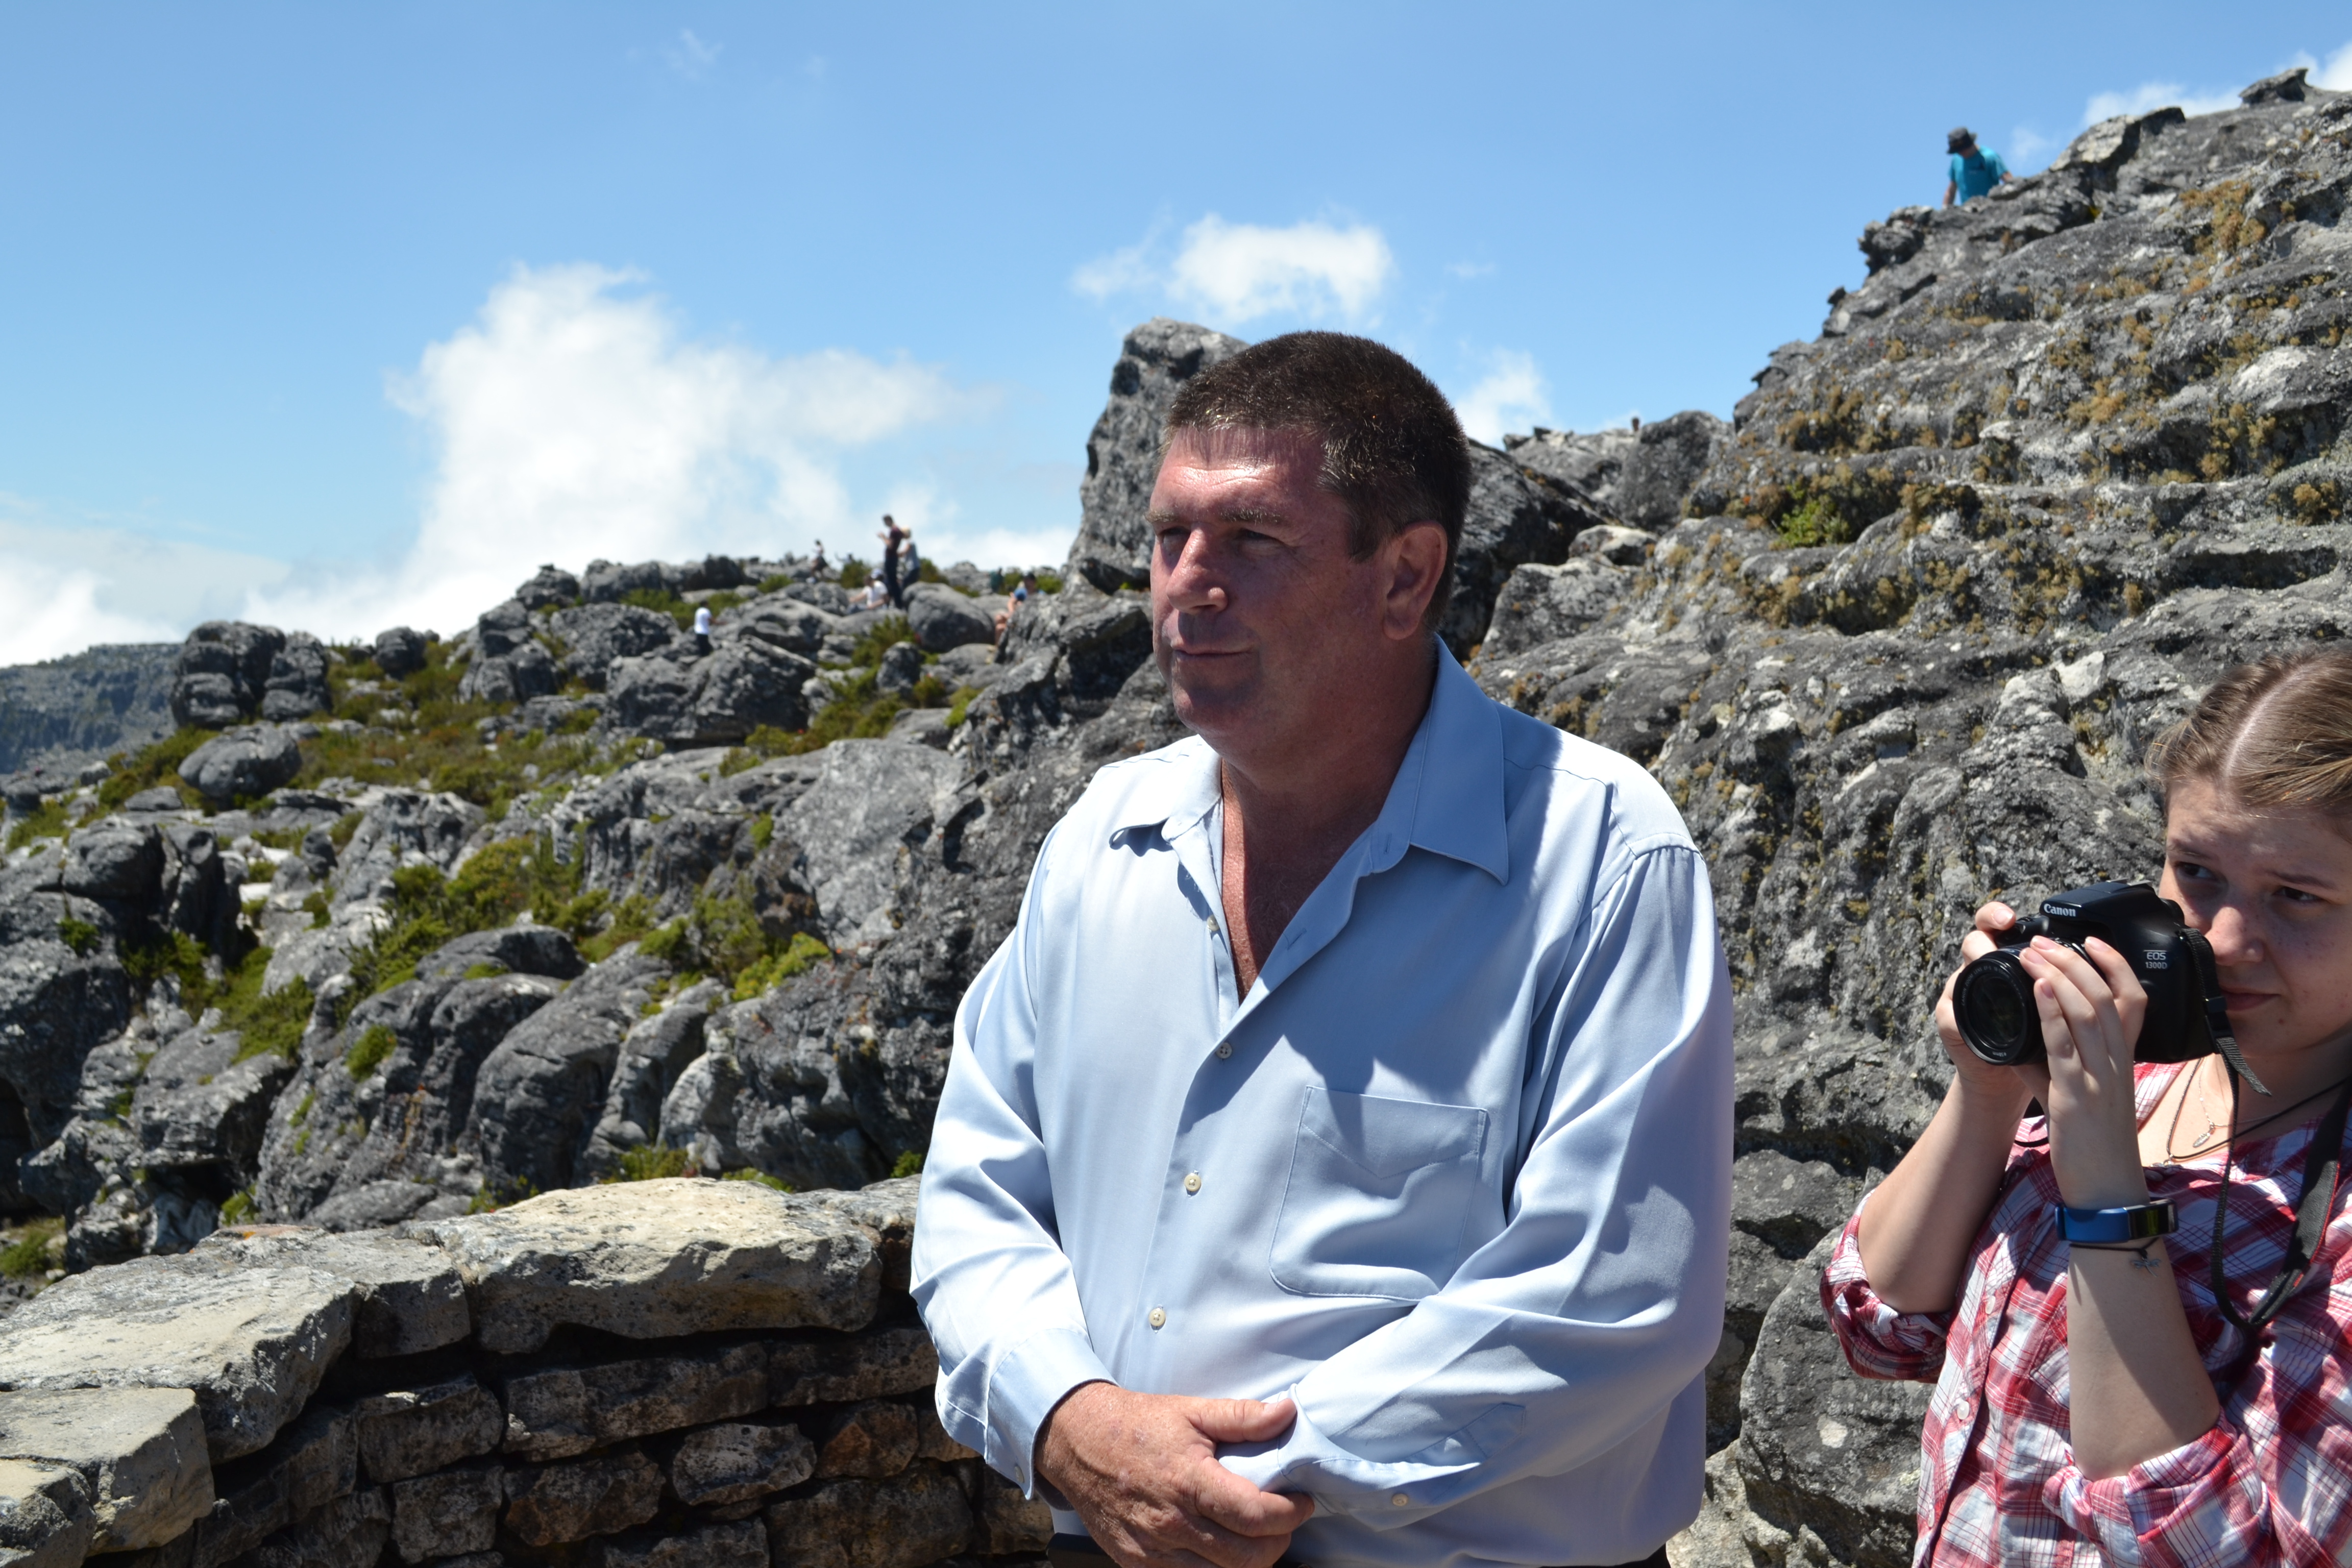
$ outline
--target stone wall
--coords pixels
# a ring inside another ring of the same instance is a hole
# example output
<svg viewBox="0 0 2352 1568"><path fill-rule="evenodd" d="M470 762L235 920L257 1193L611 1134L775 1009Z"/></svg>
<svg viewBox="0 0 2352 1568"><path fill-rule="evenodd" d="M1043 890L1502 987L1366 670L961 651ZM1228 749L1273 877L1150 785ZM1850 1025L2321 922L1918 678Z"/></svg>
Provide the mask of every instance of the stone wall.
<svg viewBox="0 0 2352 1568"><path fill-rule="evenodd" d="M0 1568L68 1568L104 1553L126 1568L352 1568L528 1563L575 1568L894 1568L1041 1552L1051 1520L945 1435L931 1408L936 1359L905 1291L916 1183L905 1178L855 1191L789 1195L755 1182L680 1178L556 1192L492 1213L342 1235L278 1225L224 1229L189 1252L98 1268L60 1281L0 1325Z"/></svg>

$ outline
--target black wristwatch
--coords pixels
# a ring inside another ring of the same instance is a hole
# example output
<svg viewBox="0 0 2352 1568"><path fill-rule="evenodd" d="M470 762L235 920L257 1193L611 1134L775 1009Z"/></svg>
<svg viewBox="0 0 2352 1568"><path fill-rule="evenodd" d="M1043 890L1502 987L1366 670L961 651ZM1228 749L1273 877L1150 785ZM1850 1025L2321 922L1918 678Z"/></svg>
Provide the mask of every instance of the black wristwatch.
<svg viewBox="0 0 2352 1568"><path fill-rule="evenodd" d="M2095 1209L2057 1206L2059 1236L2069 1242L2108 1243L2137 1242L2171 1234L2177 1230L2177 1215L2172 1203L2158 1202L2137 1205Z"/></svg>

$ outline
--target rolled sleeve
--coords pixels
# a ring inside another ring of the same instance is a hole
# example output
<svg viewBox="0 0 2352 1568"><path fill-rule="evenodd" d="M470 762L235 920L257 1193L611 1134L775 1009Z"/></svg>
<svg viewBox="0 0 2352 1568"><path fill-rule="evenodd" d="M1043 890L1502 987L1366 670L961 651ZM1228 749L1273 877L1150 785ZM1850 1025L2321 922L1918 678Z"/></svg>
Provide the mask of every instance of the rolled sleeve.
<svg viewBox="0 0 2352 1568"><path fill-rule="evenodd" d="M2252 1443L2242 1430L2225 1419L2194 1440L2140 1463L2120 1476L2093 1481L2070 1464L2054 1473L2044 1485L2045 1501L2069 1526L2098 1542L2111 1561L2184 1568L2230 1563L2313 1563L2334 1560L2291 1513L2277 1508Z"/></svg>
<svg viewBox="0 0 2352 1568"><path fill-rule="evenodd" d="M1858 1241L1861 1210L1856 1208L1822 1275L1821 1295L1829 1321L1850 1367L1864 1378L1934 1383L1939 1375L1946 1357L1951 1313L1905 1313L1891 1307L1874 1291L1864 1269Z"/></svg>
<svg viewBox="0 0 2352 1568"><path fill-rule="evenodd" d="M1434 1294L1309 1372L1293 1390L1301 1415L1283 1444L1222 1456L1229 1468L1259 1484L1299 1490L1374 1529L1404 1525L1517 1479L1559 1475L1607 1454L1639 1468L1666 1437L1670 1407L1692 1391L1719 1341L1725 1280L1731 1139L1731 1027L1729 990L1704 866L1692 849L1670 846L1643 849L1598 900L1542 1041L1546 1091L1509 1197L1509 1222Z"/></svg>

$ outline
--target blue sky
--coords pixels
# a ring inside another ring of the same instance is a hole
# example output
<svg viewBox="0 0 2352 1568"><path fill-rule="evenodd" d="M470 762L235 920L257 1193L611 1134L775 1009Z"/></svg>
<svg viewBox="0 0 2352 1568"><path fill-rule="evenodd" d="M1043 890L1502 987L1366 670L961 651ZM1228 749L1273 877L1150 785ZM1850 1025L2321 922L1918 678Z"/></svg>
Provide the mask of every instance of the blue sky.
<svg viewBox="0 0 2352 1568"><path fill-rule="evenodd" d="M1596 426L1696 405L1726 414L1773 345L1816 332L1829 289L1860 278L1860 227L1899 204L1940 197L1943 131L1964 120L2021 169L2037 168L2101 110L2210 101L2297 59L2352 86L2352 17L2336 5L1630 6L1290 5L785 7L718 5L9 5L0 24L0 663L247 613L344 637L404 619L452 631L542 561L863 546L884 509L911 520L928 553L993 563L1058 559L1075 525L1084 443L1125 329L1167 312L1255 338L1307 323L1368 331L1427 367L1480 430Z"/></svg>

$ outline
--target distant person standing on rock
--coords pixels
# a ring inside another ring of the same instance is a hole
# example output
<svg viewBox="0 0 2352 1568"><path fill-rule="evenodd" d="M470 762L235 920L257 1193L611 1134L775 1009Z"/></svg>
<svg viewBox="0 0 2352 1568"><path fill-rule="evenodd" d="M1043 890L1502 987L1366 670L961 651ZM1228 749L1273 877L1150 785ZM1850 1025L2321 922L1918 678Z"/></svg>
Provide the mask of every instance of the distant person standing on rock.
<svg viewBox="0 0 2352 1568"><path fill-rule="evenodd" d="M903 607L903 585L901 574L901 552L909 536L888 513L883 517L884 527L877 535L884 540L882 579L885 593L892 607Z"/></svg>
<svg viewBox="0 0 2352 1568"><path fill-rule="evenodd" d="M1437 638L1471 493L1471 452L1454 411L1421 371L1368 339L1306 331L1265 340L1193 376L1175 396L1148 517L1153 650L1188 740L1104 767L1045 841L1013 930L964 996L921 1184L912 1288L940 1355L936 1403L948 1432L1055 1511L1054 1557L1138 1568L1419 1568L1655 1563L1703 1501L1707 1364L1721 1344L1732 1143L1732 999L1706 869L1668 796L1639 763L1497 704Z"/></svg>
<svg viewBox="0 0 2352 1568"><path fill-rule="evenodd" d="M826 558L825 547L823 540L814 540L812 562L813 572L819 577L828 574L830 569Z"/></svg>
<svg viewBox="0 0 2352 1568"><path fill-rule="evenodd" d="M709 657L712 650L711 636L712 619L711 613L707 605L698 606L694 615L693 632L696 643L698 658Z"/></svg>
<svg viewBox="0 0 2352 1568"><path fill-rule="evenodd" d="M1036 591L1036 579L1034 572L1024 573L1008 596L1004 605L995 616L995 639L1000 643L1012 622L1025 606Z"/></svg>
<svg viewBox="0 0 2352 1568"><path fill-rule="evenodd" d="M1963 125L1948 132L1948 182L1942 205L1948 208L1986 194L1999 184L2011 179L1999 153L1980 150L1972 131Z"/></svg>

